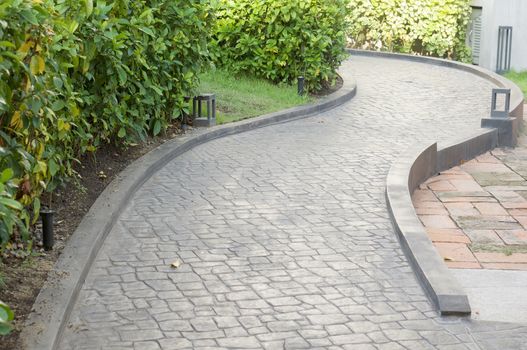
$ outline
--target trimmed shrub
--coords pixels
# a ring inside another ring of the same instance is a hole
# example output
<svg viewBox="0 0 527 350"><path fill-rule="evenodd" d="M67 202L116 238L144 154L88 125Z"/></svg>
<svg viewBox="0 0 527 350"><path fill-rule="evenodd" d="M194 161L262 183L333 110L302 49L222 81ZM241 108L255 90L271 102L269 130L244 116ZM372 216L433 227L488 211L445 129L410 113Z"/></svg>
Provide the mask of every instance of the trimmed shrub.
<svg viewBox="0 0 527 350"><path fill-rule="evenodd" d="M317 90L334 81L337 69L345 57L347 14L347 0L220 0L217 9L217 20L211 45L216 64L230 69L237 73L245 73L270 80L276 83L292 83L301 75L306 78L306 87L311 91Z"/></svg>
<svg viewBox="0 0 527 350"><path fill-rule="evenodd" d="M352 46L359 48L382 50L433 56L463 61L470 61L470 51L465 42L466 38L466 32L471 13L470 0L447 0L443 1L431 0L350 0L350 25L349 34Z"/></svg>
<svg viewBox="0 0 527 350"><path fill-rule="evenodd" d="M74 61L75 70L73 76L74 88L81 98L80 108L89 127L87 131L94 136L92 142L96 148L101 141L108 141L116 137L128 142L146 138L148 130L155 136L165 128L168 121L179 116L181 111L185 109L184 96L197 86L198 80L197 75L205 62L209 35L208 16L204 1L142 0L116 1L111 5L95 7L89 17L80 27L75 35L79 42L80 57Z"/></svg>
<svg viewBox="0 0 527 350"><path fill-rule="evenodd" d="M169 0L130 0L98 1L95 5L93 0L4 0L0 6L0 169L10 169L6 174L2 173L0 192L0 216L12 218L4 229L0 224L0 248L4 245L18 223L24 233L29 223L25 209L31 209L36 220L40 206L39 198L43 191L52 191L66 178L74 175L73 165L82 154L95 151L101 144L111 142L124 145L143 139L149 134L157 135L187 107L183 99L198 85L197 73L208 60L207 45L211 24L208 3L204 0L175 1ZM23 207L10 202L3 208L4 199L17 200Z"/></svg>

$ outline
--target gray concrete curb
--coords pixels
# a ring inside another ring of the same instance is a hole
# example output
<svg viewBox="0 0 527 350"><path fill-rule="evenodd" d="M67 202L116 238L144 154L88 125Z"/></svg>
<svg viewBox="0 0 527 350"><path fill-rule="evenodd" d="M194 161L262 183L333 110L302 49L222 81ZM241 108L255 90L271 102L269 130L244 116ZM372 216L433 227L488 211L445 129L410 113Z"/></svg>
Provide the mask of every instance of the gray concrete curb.
<svg viewBox="0 0 527 350"><path fill-rule="evenodd" d="M523 119L523 104L524 98L521 89L514 83L500 75L480 67L449 60L442 59L431 57L403 54L378 51L373 51L352 49L348 49L348 52L353 55L394 59L416 62L451 68L474 74L495 84L499 87L511 89L511 109L509 115L510 118L516 118L512 121L516 124L512 128L516 130L521 127ZM503 143L509 147L510 143L506 138ZM489 105L491 100L491 93L489 90ZM482 116L483 119L488 116Z"/></svg>
<svg viewBox="0 0 527 350"><path fill-rule="evenodd" d="M162 145L134 162L115 178L103 192L90 209L68 242L37 298L20 337L25 349L35 350L54 349L59 345L62 334L89 270L105 239L129 201L138 189L154 174L173 159L197 146L216 139L279 123L307 117L336 107L352 99L356 93L356 83L352 81L344 81L344 85L337 91L314 104L300 106L250 119L195 132L191 135L178 138Z"/></svg>
<svg viewBox="0 0 527 350"><path fill-rule="evenodd" d="M482 129L477 133L470 137L451 144L438 151L437 143L415 146L406 151L391 167L387 179L386 195L388 207L394 227L403 249L427 294L442 315L467 315L471 313L469 301L465 292L446 266L429 238L414 209L412 202L411 195L418 186L427 179L440 171L450 168L496 147L497 143L498 133L497 129Z"/></svg>
<svg viewBox="0 0 527 350"><path fill-rule="evenodd" d="M427 294L442 315L469 315L471 311L468 296L448 269L429 238L415 211L411 198L413 191L424 181L439 172L460 164L494 148L499 144L509 146L515 144L515 135L523 120L523 94L517 85L499 75L479 67L437 58L374 51L348 50L351 54L363 56L403 60L434 65L456 69L474 74L499 86L511 89L511 110L507 119L503 119L499 125L481 122L483 127L487 125L491 128L482 129L473 136L456 141L438 150L437 143L415 146L404 152L392 166L387 178L386 197L391 219L403 249ZM491 95L489 91L489 103Z"/></svg>

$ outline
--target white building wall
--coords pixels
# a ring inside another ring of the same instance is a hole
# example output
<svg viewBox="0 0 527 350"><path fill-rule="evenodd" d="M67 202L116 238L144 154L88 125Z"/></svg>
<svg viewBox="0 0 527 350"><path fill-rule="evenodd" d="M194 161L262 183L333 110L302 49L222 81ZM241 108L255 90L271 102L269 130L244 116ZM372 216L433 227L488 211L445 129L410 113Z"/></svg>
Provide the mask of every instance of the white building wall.
<svg viewBox="0 0 527 350"><path fill-rule="evenodd" d="M495 71L496 67L498 36L498 30L499 26L513 26L512 41L511 68L515 70L527 70L527 0L475 0L472 5L482 7L482 31L480 61L480 66Z"/></svg>

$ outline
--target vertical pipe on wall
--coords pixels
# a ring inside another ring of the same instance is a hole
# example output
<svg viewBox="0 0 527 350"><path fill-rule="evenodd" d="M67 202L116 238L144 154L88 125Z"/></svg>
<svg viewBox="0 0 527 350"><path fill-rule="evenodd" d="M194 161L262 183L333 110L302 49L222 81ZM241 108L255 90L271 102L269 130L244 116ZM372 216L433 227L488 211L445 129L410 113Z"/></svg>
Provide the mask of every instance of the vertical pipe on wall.
<svg viewBox="0 0 527 350"><path fill-rule="evenodd" d="M501 52L500 48L501 44L501 28L499 28L498 31L498 44L496 54L496 72L499 73L500 71L500 66Z"/></svg>
<svg viewBox="0 0 527 350"><path fill-rule="evenodd" d="M509 30L507 29L505 29L505 48L504 46L505 51L503 57L503 64L502 68L505 72L506 71L508 70L507 66L507 62L509 58L508 54L509 50Z"/></svg>

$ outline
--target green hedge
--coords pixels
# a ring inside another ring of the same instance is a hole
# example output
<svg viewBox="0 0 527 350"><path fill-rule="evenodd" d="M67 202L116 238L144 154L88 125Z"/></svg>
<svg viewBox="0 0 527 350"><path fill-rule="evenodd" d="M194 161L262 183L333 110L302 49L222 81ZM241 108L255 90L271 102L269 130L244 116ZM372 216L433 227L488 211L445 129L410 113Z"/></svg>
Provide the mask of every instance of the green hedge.
<svg viewBox="0 0 527 350"><path fill-rule="evenodd" d="M470 49L465 45L467 27L471 11L470 0L350 0L350 23L349 36L354 47L434 56L463 61L470 61Z"/></svg>
<svg viewBox="0 0 527 350"><path fill-rule="evenodd" d="M345 57L347 14L347 0L220 0L217 12L217 23L214 29L211 52L214 52L216 64L227 67L236 73L240 72L267 79L277 83L281 82L292 83L301 75L305 76L308 89L312 91L319 89L336 79L336 71Z"/></svg>
<svg viewBox="0 0 527 350"><path fill-rule="evenodd" d="M82 154L95 151L101 144L111 142L125 145L145 138L148 133L157 134L165 128L171 119L178 117L185 108L184 99L198 84L197 74L207 60L207 44L211 25L208 1L200 0L118 0L114 1L72 0L4 0L0 6L0 171L0 247L7 242L17 225L24 234L30 221L24 209L29 209L35 220L40 207L39 197L43 191L52 191L64 178L74 175L73 165Z"/></svg>

